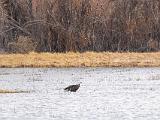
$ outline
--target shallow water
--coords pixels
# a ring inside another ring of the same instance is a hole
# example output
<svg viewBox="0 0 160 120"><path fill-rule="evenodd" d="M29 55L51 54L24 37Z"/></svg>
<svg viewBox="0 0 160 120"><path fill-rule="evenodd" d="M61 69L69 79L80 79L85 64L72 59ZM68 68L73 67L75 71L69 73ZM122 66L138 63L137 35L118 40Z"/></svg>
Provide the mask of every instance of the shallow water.
<svg viewBox="0 0 160 120"><path fill-rule="evenodd" d="M0 89L19 90L31 91L28 93L4 94L0 94L0 120L160 120L160 68L93 68L58 68L48 69L40 68L36 69L26 68L9 69L0 68ZM62 89L71 84L76 84L82 82L80 89L75 93L67 92Z"/></svg>

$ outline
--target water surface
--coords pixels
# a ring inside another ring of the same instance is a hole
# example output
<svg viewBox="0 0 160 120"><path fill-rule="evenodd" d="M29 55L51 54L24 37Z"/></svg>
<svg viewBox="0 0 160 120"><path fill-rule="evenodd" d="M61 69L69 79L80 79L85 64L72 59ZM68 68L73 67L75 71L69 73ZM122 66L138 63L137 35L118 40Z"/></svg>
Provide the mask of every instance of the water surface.
<svg viewBox="0 0 160 120"><path fill-rule="evenodd" d="M13 69L7 68L0 68L0 88L3 89L32 91L29 93L4 94L0 94L0 120L160 120L160 68L93 68L54 68L50 69L38 68L19 68ZM62 89L71 84L77 84L79 83L82 82L80 89L75 93L67 92Z"/></svg>

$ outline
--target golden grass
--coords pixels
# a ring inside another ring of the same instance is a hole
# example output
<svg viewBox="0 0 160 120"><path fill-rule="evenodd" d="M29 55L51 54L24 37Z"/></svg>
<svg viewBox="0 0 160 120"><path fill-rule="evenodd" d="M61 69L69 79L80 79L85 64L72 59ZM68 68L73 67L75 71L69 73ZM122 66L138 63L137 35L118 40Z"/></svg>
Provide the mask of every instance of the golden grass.
<svg viewBox="0 0 160 120"><path fill-rule="evenodd" d="M15 93L30 93L27 91L23 91L11 90L0 90L0 94Z"/></svg>
<svg viewBox="0 0 160 120"><path fill-rule="evenodd" d="M31 52L33 53L25 54L0 54L0 67L156 67L160 66L160 52L152 53L121 53L101 52L99 53L95 52L75 53L74 52L62 53L37 53Z"/></svg>

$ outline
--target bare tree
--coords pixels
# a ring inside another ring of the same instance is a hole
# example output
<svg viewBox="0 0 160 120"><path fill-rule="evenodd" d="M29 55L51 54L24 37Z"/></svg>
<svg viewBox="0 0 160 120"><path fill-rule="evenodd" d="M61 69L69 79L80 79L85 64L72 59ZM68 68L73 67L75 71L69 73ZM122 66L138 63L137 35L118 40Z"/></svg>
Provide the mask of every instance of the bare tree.
<svg viewBox="0 0 160 120"><path fill-rule="evenodd" d="M95 51L138 51L143 48L147 51L149 47L148 41L151 39L156 40L159 45L160 35L160 1L156 0L101 0L1 0L1 4L0 13L3 17L0 24L0 42L2 46L7 48L7 44L11 42L16 42L20 36L26 36L32 38L33 42L37 43L36 51L60 52L73 51L79 51L81 52L90 50Z"/></svg>

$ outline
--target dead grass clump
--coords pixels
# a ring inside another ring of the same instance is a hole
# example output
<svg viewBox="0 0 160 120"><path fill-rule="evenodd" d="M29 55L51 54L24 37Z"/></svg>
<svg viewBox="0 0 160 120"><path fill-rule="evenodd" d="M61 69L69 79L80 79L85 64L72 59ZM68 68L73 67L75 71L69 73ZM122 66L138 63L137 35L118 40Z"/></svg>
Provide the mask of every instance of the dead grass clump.
<svg viewBox="0 0 160 120"><path fill-rule="evenodd" d="M30 93L27 91L23 91L11 90L0 90L0 94L11 93Z"/></svg>

